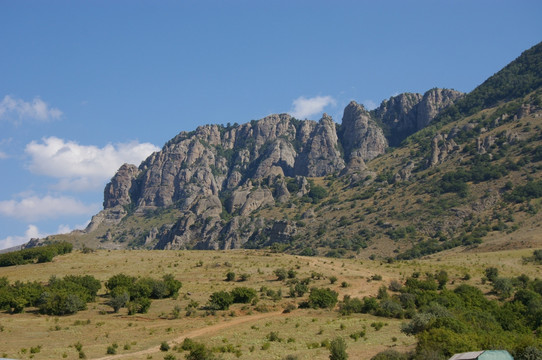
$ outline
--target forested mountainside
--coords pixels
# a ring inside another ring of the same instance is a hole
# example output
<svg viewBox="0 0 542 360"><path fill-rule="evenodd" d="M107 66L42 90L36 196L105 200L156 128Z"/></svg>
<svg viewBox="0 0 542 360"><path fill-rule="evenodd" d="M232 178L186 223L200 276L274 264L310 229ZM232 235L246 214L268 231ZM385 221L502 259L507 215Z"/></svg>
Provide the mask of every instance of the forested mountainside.
<svg viewBox="0 0 542 360"><path fill-rule="evenodd" d="M66 240L80 246L112 248L203 249L260 248L269 246L276 250L307 255L413 258L458 246L477 247L503 247L530 246L540 232L540 199L542 195L542 43L525 52L470 93L434 88L423 94L406 93L387 99L371 112L353 101L346 107L340 125L326 114L318 121L296 119L287 114L277 114L243 124L207 125L190 132L181 132L139 165L124 164L104 190L104 209L94 217L86 230L48 237L45 241Z"/></svg>

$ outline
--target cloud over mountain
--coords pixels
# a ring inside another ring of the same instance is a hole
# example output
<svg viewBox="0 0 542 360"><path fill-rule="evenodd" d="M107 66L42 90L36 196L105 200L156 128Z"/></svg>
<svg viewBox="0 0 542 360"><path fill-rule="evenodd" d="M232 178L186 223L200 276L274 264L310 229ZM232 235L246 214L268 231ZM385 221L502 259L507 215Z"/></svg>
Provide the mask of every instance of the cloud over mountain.
<svg viewBox="0 0 542 360"><path fill-rule="evenodd" d="M102 148L92 145L81 145L76 142L53 137L43 138L41 142L33 141L27 145L25 151L31 157L27 168L33 173L48 176L60 180L54 188L62 190L84 191L98 188L103 186L103 182L108 180L123 163L139 164L144 159L152 153L160 149L151 143L141 143L134 141L127 143L108 144Z"/></svg>
<svg viewBox="0 0 542 360"><path fill-rule="evenodd" d="M301 119L305 119L322 112L324 108L330 105L336 105L336 101L333 97L329 96L319 96L308 98L301 96L293 101L293 110L289 112L293 117Z"/></svg>

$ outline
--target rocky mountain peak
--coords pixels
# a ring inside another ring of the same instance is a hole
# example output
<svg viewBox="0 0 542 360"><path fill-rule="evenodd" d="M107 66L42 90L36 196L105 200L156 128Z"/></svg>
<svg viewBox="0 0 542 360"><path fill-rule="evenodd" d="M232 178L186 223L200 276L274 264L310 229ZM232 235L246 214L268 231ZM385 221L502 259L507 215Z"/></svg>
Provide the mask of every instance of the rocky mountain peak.
<svg viewBox="0 0 542 360"><path fill-rule="evenodd" d="M388 141L380 124L385 123L393 133L406 132L429 123L438 110L455 100L455 94L445 90L434 89L425 94L402 94L385 101L374 111L368 111L362 104L352 101L346 106L340 126L325 112L319 121L294 119L289 114L274 114L239 125L203 125L190 132L182 132L165 144L162 150L151 155L139 166L124 164L104 190L104 211L94 217L87 231L94 231L102 224L117 225L124 216L156 209L175 209L182 214L175 223L167 224L144 237L146 247L155 246L161 248L220 248L239 247L249 240L273 233L274 224L252 218L253 214L263 208L286 202L290 196L308 196L312 184L305 177L319 177L335 174L349 174L352 179L362 179L373 173L366 167L366 162L386 152Z"/></svg>
<svg viewBox="0 0 542 360"><path fill-rule="evenodd" d="M358 158L367 161L385 152L388 144L381 127L375 121L367 110L363 106L352 100L344 110L340 131L340 136L345 155L346 160L350 161L354 158Z"/></svg>
<svg viewBox="0 0 542 360"><path fill-rule="evenodd" d="M464 95L464 94L454 90L434 88L428 91L423 95L416 93L405 93L391 97L387 100L384 100L378 108L372 111L373 116L382 122L386 128L387 138L391 146L397 146L408 136L430 124L430 123L440 111L452 104Z"/></svg>

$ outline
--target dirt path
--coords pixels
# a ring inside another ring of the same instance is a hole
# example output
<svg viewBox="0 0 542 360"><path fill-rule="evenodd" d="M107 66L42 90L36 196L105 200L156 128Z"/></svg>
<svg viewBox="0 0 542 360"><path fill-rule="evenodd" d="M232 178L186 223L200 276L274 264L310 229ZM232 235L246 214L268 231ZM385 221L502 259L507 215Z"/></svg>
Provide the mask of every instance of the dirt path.
<svg viewBox="0 0 542 360"><path fill-rule="evenodd" d="M213 333L228 328L249 322L256 321L272 317L281 316L281 315L286 316L286 314L283 315L281 310L280 312L276 312L266 313L242 317L235 318L229 321L225 321L217 324L190 331L168 342L170 346L181 343L186 338L192 338ZM142 356L160 352L160 347L158 346L153 347L136 352L123 354L114 355L93 359L96 360L110 360L124 358L132 358L138 356Z"/></svg>

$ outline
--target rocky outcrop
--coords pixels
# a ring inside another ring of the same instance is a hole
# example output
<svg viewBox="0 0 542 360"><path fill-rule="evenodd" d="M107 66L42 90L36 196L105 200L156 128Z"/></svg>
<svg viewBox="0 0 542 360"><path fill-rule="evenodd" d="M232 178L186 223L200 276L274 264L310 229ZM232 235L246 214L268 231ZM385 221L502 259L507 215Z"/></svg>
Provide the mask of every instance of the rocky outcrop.
<svg viewBox="0 0 542 360"><path fill-rule="evenodd" d="M383 154L388 146L387 141L382 130L373 119L368 111L361 105L352 100L345 109L340 129L341 142L349 168L363 169L364 165L364 161L370 160L381 154Z"/></svg>
<svg viewBox="0 0 542 360"><path fill-rule="evenodd" d="M295 164L296 175L315 177L324 176L342 170L345 166L344 160L340 152L336 127L331 117L326 114L324 114L321 120L308 131L309 127L302 128L300 138L306 141L302 151Z"/></svg>
<svg viewBox="0 0 542 360"><path fill-rule="evenodd" d="M123 164L111 180L106 186L104 192L104 202L103 204L104 208L112 208L119 205L123 206L131 203L131 194L132 184L139 174L139 170L135 165L127 164Z"/></svg>
<svg viewBox="0 0 542 360"><path fill-rule="evenodd" d="M431 156L429 162L429 166L433 167L438 164L443 162L448 156L450 153L455 152L460 150L460 148L453 139L449 139L447 134L437 134L432 138Z"/></svg>
<svg viewBox="0 0 542 360"><path fill-rule="evenodd" d="M465 94L454 90L434 88L428 91L422 96L421 94L409 93L400 94L382 102L378 108L372 111L372 115L377 119L383 123L387 131L387 137L391 146L397 146L408 136L419 130L429 125L439 112L452 104Z"/></svg>
<svg viewBox="0 0 542 360"><path fill-rule="evenodd" d="M351 182L359 184L376 176L366 167L366 162L386 152L388 142L379 122L386 124L394 132L409 132L427 124L439 110L453 100L452 91L434 89L423 96L416 94L404 94L383 102L379 109L369 112L361 105L353 101L345 108L341 125L337 125L327 113L318 121L293 119L289 114L273 114L259 120L239 125L203 125L191 132L182 132L165 144L161 151L152 154L139 166L124 164L107 185L104 191L104 210L94 217L85 232L92 232L103 225L114 226L129 214L144 215L159 209L175 209L178 219L163 219L160 226L144 233L138 230L133 233L135 243L142 246L169 249L196 248L222 249L273 242L272 237L284 242L295 233L289 224L267 224L257 216L260 209L306 196L310 191L310 184L306 177L319 177L331 175L348 175ZM397 174L397 181L408 179L412 168L408 166ZM110 239L122 238L121 234L112 231ZM436 159L441 158L444 150L439 147Z"/></svg>

